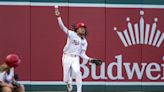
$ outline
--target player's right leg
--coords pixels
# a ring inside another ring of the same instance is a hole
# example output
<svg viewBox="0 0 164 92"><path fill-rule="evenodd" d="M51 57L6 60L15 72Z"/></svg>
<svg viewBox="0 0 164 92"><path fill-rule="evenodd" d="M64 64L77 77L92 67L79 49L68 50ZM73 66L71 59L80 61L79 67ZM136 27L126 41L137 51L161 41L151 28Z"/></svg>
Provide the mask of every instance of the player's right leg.
<svg viewBox="0 0 164 92"><path fill-rule="evenodd" d="M71 65L72 63L71 58L65 55L64 54L62 58L63 72L63 79L65 83L66 81L68 91L71 92L72 90L72 72Z"/></svg>

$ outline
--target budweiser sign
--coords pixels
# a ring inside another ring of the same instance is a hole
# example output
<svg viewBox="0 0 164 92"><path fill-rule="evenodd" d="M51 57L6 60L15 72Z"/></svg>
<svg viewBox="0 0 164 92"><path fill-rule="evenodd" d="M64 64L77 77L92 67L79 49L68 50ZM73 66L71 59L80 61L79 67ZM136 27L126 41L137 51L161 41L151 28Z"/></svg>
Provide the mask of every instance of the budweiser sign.
<svg viewBox="0 0 164 92"><path fill-rule="evenodd" d="M92 64L90 68L88 67L87 62L83 62L80 67L84 70L83 77L84 79L90 77L95 80L103 80L130 81L163 81L164 79L164 56L161 51L163 48L161 47L164 39L164 31L163 33L158 25L160 20L158 17L151 18L144 17L145 15L143 10L141 10L139 14L139 17L133 18L129 17L129 16L125 18L127 23L125 26L125 24L120 22L120 27L113 26L113 32L109 32L111 36L112 37L109 37L110 42L109 43L109 49L107 53L107 60L110 60L103 63L102 66L98 67L97 66ZM110 17L110 21L117 21L117 19L111 18ZM148 23L147 24L147 20L152 20L152 22ZM117 25L118 22L114 23L110 26L114 25ZM138 20L131 20L133 19L140 19ZM123 25L125 29L122 29ZM112 16L116 16L114 15L109 15ZM109 56L108 58L108 54L109 52ZM133 14L132 17L134 16Z"/></svg>
<svg viewBox="0 0 164 92"><path fill-rule="evenodd" d="M128 80L132 80L134 76L137 77L138 80L142 80L143 76L144 78L144 73L148 79L151 80L164 80L164 63L159 64L154 62L150 63L140 63L142 64L134 63L125 63L127 62L122 60L123 56L121 55L117 55L116 57L115 55L116 62L113 62L107 65L107 70L105 70L106 68L106 66L104 62L100 68L100 72L101 71L99 75L98 75L95 73L99 70L96 70L96 65L91 65L91 77L96 80L101 79L119 80L123 80L127 78ZM89 75L90 74L88 66L86 66L86 63L82 63L81 66L84 70L85 71L83 75L83 78L87 78ZM117 71L117 74L114 75L113 71L114 69L115 67ZM125 69L125 73L124 74L128 75L126 77L123 75L123 69ZM107 71L107 76L105 75L105 71ZM153 75L153 73L158 73L155 75ZM162 74L160 73L161 71L162 73ZM162 61L162 57L161 60ZM138 62L140 62L139 60ZM164 62L164 59L163 61Z"/></svg>

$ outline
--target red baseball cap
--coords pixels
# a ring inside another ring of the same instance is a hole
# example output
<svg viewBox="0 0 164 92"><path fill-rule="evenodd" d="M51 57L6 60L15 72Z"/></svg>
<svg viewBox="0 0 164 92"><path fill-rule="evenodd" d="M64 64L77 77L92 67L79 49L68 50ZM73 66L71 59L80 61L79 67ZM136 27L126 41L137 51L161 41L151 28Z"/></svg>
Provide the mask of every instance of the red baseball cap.
<svg viewBox="0 0 164 92"><path fill-rule="evenodd" d="M80 22L76 24L76 28L78 28L82 27L87 28L85 24L82 22Z"/></svg>
<svg viewBox="0 0 164 92"><path fill-rule="evenodd" d="M18 65L22 62L21 61L18 55L14 54L11 54L7 55L5 59L5 63L10 67L15 67L20 66Z"/></svg>

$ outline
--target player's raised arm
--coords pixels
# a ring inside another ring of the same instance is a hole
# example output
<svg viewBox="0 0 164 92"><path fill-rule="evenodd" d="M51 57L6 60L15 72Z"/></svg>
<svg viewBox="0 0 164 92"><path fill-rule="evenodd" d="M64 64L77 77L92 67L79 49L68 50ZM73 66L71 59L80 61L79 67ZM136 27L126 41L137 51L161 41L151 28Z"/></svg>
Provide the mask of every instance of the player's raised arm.
<svg viewBox="0 0 164 92"><path fill-rule="evenodd" d="M61 18L58 6L54 6L55 10L55 14L57 17L58 22L61 29L67 34L68 32L68 28L66 27L65 26Z"/></svg>

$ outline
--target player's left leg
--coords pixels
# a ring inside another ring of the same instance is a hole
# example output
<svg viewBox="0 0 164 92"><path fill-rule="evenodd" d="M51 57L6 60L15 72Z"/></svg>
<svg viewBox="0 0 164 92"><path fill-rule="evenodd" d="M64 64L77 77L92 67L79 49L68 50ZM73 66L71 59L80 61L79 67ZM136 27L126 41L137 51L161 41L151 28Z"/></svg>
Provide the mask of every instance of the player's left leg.
<svg viewBox="0 0 164 92"><path fill-rule="evenodd" d="M78 92L82 92L82 77L80 69L80 65L79 58L75 58L74 62L72 64L72 69L75 74L76 79L77 91Z"/></svg>

